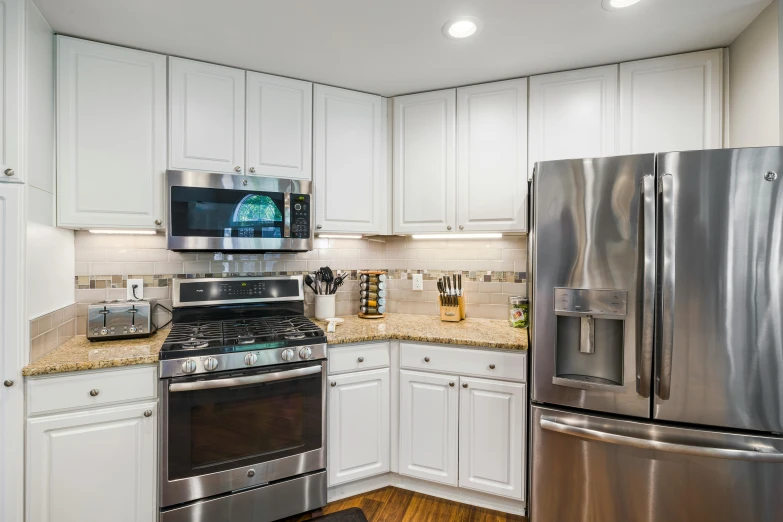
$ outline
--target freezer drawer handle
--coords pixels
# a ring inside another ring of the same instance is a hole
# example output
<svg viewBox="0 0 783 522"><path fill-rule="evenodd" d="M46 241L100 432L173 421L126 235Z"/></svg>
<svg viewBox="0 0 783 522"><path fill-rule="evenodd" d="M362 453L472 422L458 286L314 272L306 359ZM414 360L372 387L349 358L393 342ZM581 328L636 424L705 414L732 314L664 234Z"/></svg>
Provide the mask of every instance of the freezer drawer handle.
<svg viewBox="0 0 783 522"><path fill-rule="evenodd" d="M202 390L232 387L278 381L296 378L321 373L322 369L321 365L314 366L285 371L248 376L220 379L178 383L171 383L168 387L170 392L198 391Z"/></svg>
<svg viewBox="0 0 783 522"><path fill-rule="evenodd" d="M778 463L783 463L783 454L773 448L761 446L755 446L746 450L700 446L664 442L621 435L565 424L551 418L541 417L540 423L541 428L550 431L596 441L632 447L639 449L661 451L698 457L702 457L759 462Z"/></svg>

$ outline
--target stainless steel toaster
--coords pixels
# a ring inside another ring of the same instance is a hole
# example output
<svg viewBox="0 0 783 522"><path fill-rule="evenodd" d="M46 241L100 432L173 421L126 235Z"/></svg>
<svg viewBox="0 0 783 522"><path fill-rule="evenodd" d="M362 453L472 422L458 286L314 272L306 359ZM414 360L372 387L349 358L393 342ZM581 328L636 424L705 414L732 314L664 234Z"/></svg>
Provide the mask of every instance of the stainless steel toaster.
<svg viewBox="0 0 783 522"><path fill-rule="evenodd" d="M86 336L90 341L145 337L158 330L152 319L152 313L158 303L154 298L149 300L113 301L106 301L88 305Z"/></svg>

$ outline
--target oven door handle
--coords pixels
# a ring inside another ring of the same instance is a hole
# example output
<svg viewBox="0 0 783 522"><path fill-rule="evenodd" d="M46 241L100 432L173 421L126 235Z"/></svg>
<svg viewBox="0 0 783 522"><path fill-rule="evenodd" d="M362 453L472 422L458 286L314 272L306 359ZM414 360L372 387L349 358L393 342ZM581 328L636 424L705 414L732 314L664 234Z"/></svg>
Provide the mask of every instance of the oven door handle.
<svg viewBox="0 0 783 522"><path fill-rule="evenodd" d="M231 387L286 380L311 375L317 374L322 372L322 366L318 365L292 370L248 376L230 378L180 383L171 383L169 386L169 392L177 392L196 391Z"/></svg>

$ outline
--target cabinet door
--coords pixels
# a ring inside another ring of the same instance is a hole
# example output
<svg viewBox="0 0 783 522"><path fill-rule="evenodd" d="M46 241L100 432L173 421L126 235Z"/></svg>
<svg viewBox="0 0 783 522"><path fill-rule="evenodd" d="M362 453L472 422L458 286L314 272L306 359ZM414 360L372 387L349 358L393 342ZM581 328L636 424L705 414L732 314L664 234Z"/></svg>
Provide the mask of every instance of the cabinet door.
<svg viewBox="0 0 783 522"><path fill-rule="evenodd" d="M328 401L328 484L331 486L387 472L390 468L390 369L384 369L353 373L329 377L330 383Z"/></svg>
<svg viewBox="0 0 783 522"><path fill-rule="evenodd" d="M455 130L456 90L451 89L399 97L394 99L393 181L394 201L394 234L453 231L456 219L455 210L456 179L455 160Z"/></svg>
<svg viewBox="0 0 783 522"><path fill-rule="evenodd" d="M21 373L27 344L25 340L25 294L24 259L26 234L24 204L25 187L21 184L0 184L0 317L2 321L0 329L0 382L11 381L11 386L0 386L0 475L0 521L15 521L23 519L23 485L20 479L23 475L24 433L24 387Z"/></svg>
<svg viewBox="0 0 783 522"><path fill-rule="evenodd" d="M607 66L530 77L529 174L532 179L534 164L539 161L611 156L616 153L616 128L618 93L618 65Z"/></svg>
<svg viewBox="0 0 783 522"><path fill-rule="evenodd" d="M399 473L427 480L456 486L458 475L457 463L458 425L458 377L431 374L402 370L400 374L400 406Z"/></svg>
<svg viewBox="0 0 783 522"><path fill-rule="evenodd" d="M390 197L387 190L387 173L385 159L386 103L383 97L319 85L315 86L315 138L314 149L315 163L316 229L320 232L347 232L371 234L385 234L387 207Z"/></svg>
<svg viewBox="0 0 783 522"><path fill-rule="evenodd" d="M722 148L722 49L712 50L620 64L620 154L630 154Z"/></svg>
<svg viewBox="0 0 783 522"><path fill-rule="evenodd" d="M157 220L162 220L162 199L164 175L166 168L166 58L161 55L60 36L58 40L57 103L58 122L57 151L58 226L78 228L99 227L154 228Z"/></svg>
<svg viewBox="0 0 783 522"><path fill-rule="evenodd" d="M0 182L17 181L23 181L23 173L19 167L20 103L19 89L22 59L21 52L20 39L24 25L24 1L16 0L0 0Z"/></svg>
<svg viewBox="0 0 783 522"><path fill-rule="evenodd" d="M27 513L29 522L111 521L118 522L152 522L157 520L158 513L156 501L157 476L156 455L156 402L29 419L27 423L28 472L27 477ZM153 412L149 418L144 415L147 411Z"/></svg>
<svg viewBox="0 0 783 522"><path fill-rule="evenodd" d="M194 61L169 57L170 168L177 170L196 170L219 173L240 173L244 172L245 118L245 71L237 69Z"/></svg>
<svg viewBox="0 0 783 522"><path fill-rule="evenodd" d="M252 72L247 72L247 166L249 173L264 176L310 180L312 176L312 83L303 81Z"/></svg>
<svg viewBox="0 0 783 522"><path fill-rule="evenodd" d="M525 442L526 430L525 426L526 398L525 384L521 384L462 377L460 383L459 486L520 500L524 499Z"/></svg>
<svg viewBox="0 0 783 522"><path fill-rule="evenodd" d="M527 164L527 78L461 88L457 90L458 108L457 157L457 223L459 232L492 231L522 232L526 230Z"/></svg>

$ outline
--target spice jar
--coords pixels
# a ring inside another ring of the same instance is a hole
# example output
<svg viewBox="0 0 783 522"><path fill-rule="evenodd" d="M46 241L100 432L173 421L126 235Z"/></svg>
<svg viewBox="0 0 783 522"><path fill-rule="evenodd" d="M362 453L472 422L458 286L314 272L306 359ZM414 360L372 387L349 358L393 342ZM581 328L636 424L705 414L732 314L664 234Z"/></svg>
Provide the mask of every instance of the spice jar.
<svg viewBox="0 0 783 522"><path fill-rule="evenodd" d="M386 286L384 282L379 282L375 283L360 283L360 290L369 291L374 291L385 290Z"/></svg>
<svg viewBox="0 0 783 522"><path fill-rule="evenodd" d="M360 281L365 283L370 282L383 282L387 279L385 274L362 274L360 277Z"/></svg>
<svg viewBox="0 0 783 522"><path fill-rule="evenodd" d="M516 328L527 328L529 324L529 303L527 298L519 296L511 296L509 299L509 303L508 307L509 311L509 325Z"/></svg>

